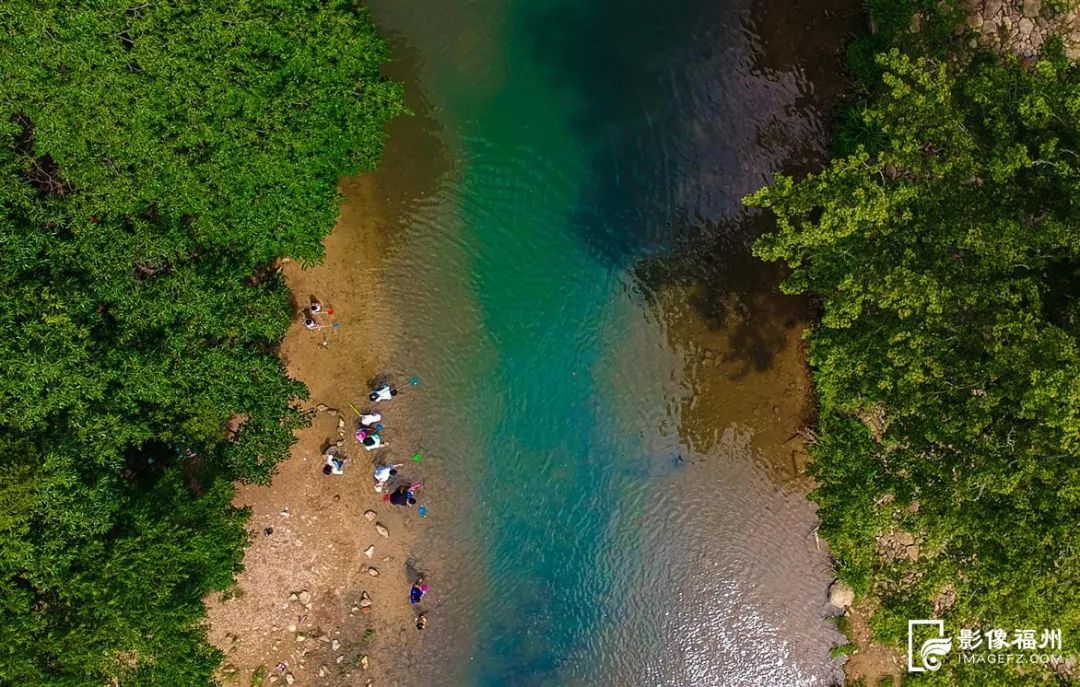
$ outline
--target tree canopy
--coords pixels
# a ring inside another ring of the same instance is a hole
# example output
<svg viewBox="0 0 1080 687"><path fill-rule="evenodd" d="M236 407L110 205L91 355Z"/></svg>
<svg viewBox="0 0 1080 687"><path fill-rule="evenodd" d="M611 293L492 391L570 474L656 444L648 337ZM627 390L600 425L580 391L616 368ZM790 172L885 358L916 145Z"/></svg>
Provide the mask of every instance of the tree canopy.
<svg viewBox="0 0 1080 687"><path fill-rule="evenodd" d="M337 214L337 178L373 167L380 156L386 120L403 112L400 87L378 73L388 54L365 9L351 2L320 0L62 3L15 0L0 7L0 367L0 488L6 505L0 520L0 680L5 684L207 684L220 656L204 641L202 597L227 587L239 566L245 538L244 514L231 506L231 480L267 481L306 418L294 406L306 390L286 375L274 351L293 315L288 292L272 265L282 257L315 262Z"/></svg>
<svg viewBox="0 0 1080 687"><path fill-rule="evenodd" d="M822 172L798 181L782 176L746 200L775 214L778 228L757 242L755 252L765 260L784 260L791 269L784 291L815 294L821 302L821 320L809 334L810 354L820 406L818 440L812 449L823 533L830 542L840 574L877 608L871 623L879 640L905 646L907 619L941 617L953 628L1062 628L1067 656L1080 646L1080 603L1076 597L1080 560L1080 272L1080 71L1053 50L1034 64L970 49L941 60L915 42L879 52L867 91L840 134L840 151ZM949 664L931 679L950 684L982 685L1051 682L1065 675L1045 668Z"/></svg>

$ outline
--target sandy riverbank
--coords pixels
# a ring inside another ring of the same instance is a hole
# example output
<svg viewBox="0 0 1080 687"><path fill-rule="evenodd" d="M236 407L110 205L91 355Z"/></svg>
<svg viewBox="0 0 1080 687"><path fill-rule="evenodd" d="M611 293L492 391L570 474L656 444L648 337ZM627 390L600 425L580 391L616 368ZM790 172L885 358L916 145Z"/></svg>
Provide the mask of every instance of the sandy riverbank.
<svg viewBox="0 0 1080 687"><path fill-rule="evenodd" d="M382 456L401 463L412 453L405 427L409 425L410 389L379 408L384 413L388 448L367 453L352 437L355 415L348 402L364 410L370 378L387 371L396 323L380 289L380 268L390 247L379 211L377 180L366 176L343 183L344 201L337 226L326 241L326 261L307 270L294 263L285 265L285 275L295 298L305 304L311 293L334 313L319 320L328 327L312 332L296 322L280 348L290 375L306 383L311 393L304 407L339 409L319 412L312 426L301 432L291 454L268 487L240 486L234 503L253 509L249 527L253 537L233 598L209 603L210 639L227 654L225 669L237 685L259 684L251 675L265 671L268 683L285 684L289 675L296 685L363 685L382 674L403 640L415 634L415 609L408 604L410 573L406 565L422 522L415 511L390 506L372 489L372 465ZM345 422L345 452L351 458L343 476L322 475L322 448L338 438L340 416ZM378 535L375 522L385 524L389 538ZM371 597L371 608L360 608L364 591ZM274 668L283 661L289 667L280 674ZM376 548L370 559L363 551L372 544ZM373 522L363 515L370 509L377 514Z"/></svg>
<svg viewBox="0 0 1080 687"><path fill-rule="evenodd" d="M414 114L391 122L382 162L375 173L343 180L339 221L325 241L325 259L315 267L286 263L284 273L294 299L303 306L313 294L332 312L339 327L309 331L297 319L279 350L290 375L306 384L311 395L303 407L325 406L342 412L319 412L312 426L303 431L269 487L240 486L234 503L253 509L249 527L253 537L232 599L207 601L211 642L226 652L225 669L232 669L230 684L248 687L256 670L266 669L266 684L286 684L285 675L274 673L278 662L286 662L295 685L336 687L340 685L393 684L403 661L442 635L440 611L448 565L428 534L440 517L439 491L446 481L428 474L432 460L417 464L408 459L422 447L423 419L417 403L425 388L408 385L409 373L395 368L408 343L401 339L400 313L388 290L387 274L404 231L403 213L431 189L448 166L416 78L416 59L404 46L394 46L395 60L387 69L389 77L405 82L408 104ZM434 490L423 498L434 514L423 521L414 510L389 506L373 491L372 466L379 457L408 464L401 477L428 480ZM388 373L401 389L399 397L379 408L385 417L387 449L366 453L351 436L355 418L349 402L364 410L372 377ZM411 570L406 566L415 553L434 588L420 608L428 612L431 623L423 633L415 628L416 609L408 603ZM321 473L323 447L338 437L338 417L346 419L346 453L354 459L341 476L327 477ZM369 611L359 608L365 590L372 601ZM375 521L385 524L389 538L377 534ZM368 559L363 550L374 544L374 555ZM370 509L377 514L374 522L363 516ZM366 572L370 566L379 570L376 578Z"/></svg>

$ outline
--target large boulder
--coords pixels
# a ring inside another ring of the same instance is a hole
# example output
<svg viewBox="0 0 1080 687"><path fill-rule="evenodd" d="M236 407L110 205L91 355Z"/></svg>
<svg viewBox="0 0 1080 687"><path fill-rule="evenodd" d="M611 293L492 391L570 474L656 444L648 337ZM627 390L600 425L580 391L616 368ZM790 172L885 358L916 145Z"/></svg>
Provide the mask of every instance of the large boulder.
<svg viewBox="0 0 1080 687"><path fill-rule="evenodd" d="M855 597L854 591L845 583L837 578L830 586L828 594L829 603L838 608L845 609L849 607L853 604Z"/></svg>

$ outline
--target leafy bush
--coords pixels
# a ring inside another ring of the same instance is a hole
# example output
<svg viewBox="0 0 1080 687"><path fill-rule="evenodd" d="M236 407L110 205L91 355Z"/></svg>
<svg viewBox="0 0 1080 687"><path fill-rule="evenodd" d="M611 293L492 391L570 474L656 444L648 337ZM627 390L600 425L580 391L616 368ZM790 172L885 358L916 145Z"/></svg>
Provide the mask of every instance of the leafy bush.
<svg viewBox="0 0 1080 687"><path fill-rule="evenodd" d="M883 76L863 106L862 118L886 143L872 150L860 145L800 182L781 176L746 201L775 213L778 230L759 239L754 252L765 260L783 260L791 269L784 291L817 294L823 302L822 319L810 334L810 357L821 407L818 443L812 448L823 535L829 540L841 575L860 593L881 601L871 624L878 638L902 647L908 618L944 616L951 627L1062 628L1066 639L1080 633L1080 604L1074 591L1080 555L1080 323L1080 70L1057 55L1026 69L1015 60L984 55L952 64L895 48L877 57ZM953 684L1006 684L1051 682L1051 672L949 664L932 679ZM890 545L891 537L907 533L916 548Z"/></svg>
<svg viewBox="0 0 1080 687"><path fill-rule="evenodd" d="M220 655L205 642L202 599L208 591L226 589L241 563L245 514L231 506L232 480L267 481L306 418L292 405L306 390L286 376L273 351L292 318L287 290L270 266L283 255L313 262L336 216L337 177L374 166L381 150L384 121L402 111L400 88L378 76L387 52L365 12L343 2L280 0L257 3L72 3L13 1L0 8L0 187L0 409L0 491L6 497L0 532L0 684L208 685ZM225 429L230 419L243 421L235 437Z"/></svg>

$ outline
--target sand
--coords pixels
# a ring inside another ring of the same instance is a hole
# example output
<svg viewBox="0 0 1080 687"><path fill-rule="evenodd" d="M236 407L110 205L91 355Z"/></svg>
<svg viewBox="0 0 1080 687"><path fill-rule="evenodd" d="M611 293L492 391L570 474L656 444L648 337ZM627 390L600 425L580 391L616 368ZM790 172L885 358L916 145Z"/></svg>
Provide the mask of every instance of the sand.
<svg viewBox="0 0 1080 687"><path fill-rule="evenodd" d="M268 487L241 485L234 504L252 508L249 529L253 537L233 594L208 600L210 640L227 654L223 671L228 684L249 686L256 671L268 675L263 684L348 685L376 684L403 641L416 634L416 609L407 602L414 571L406 565L422 522L415 510L391 506L373 488L372 467L381 455L400 462L409 456L406 438L392 430L408 423L409 393L379 405L390 438L386 449L366 452L353 437L356 416L349 403L365 411L370 380L385 371L392 351L392 308L382 307L379 272L388 241L378 213L377 185L371 176L344 181L340 221L326 241L326 261L306 269L292 262L284 265L284 274L300 308L307 305L310 294L319 298L326 313L317 317L322 329L308 331L298 319L284 340L280 353L291 376L304 382L311 392L305 408L322 407L312 426L298 433L298 441ZM323 476L323 447L339 438L339 417L345 423L343 451L350 458L342 476ZM359 607L364 591L372 601L370 608ZM386 526L388 539L377 533L376 522ZM373 544L375 553L369 559L363 551ZM364 516L367 510L377 513L373 521ZM394 379L398 385L407 386L407 379Z"/></svg>

